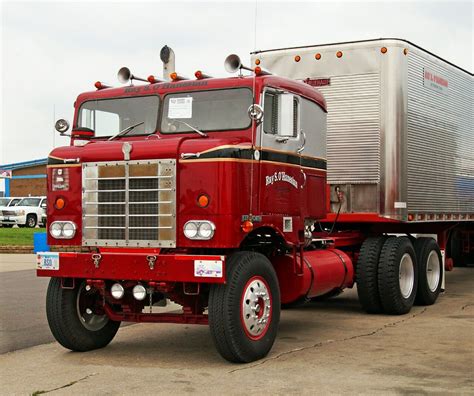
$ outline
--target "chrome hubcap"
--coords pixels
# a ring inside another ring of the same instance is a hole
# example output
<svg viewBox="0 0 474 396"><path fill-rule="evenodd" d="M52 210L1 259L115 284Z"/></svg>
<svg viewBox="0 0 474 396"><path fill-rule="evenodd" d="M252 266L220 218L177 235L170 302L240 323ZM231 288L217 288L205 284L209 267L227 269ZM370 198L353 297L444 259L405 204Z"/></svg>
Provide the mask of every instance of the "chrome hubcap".
<svg viewBox="0 0 474 396"><path fill-rule="evenodd" d="M93 331L97 331L101 329L108 323L108 319L107 315L98 315L93 312L93 305L99 296L97 292L92 289L87 290L86 286L82 284L79 291L77 295L77 299L76 304L78 316L83 326L88 330Z"/></svg>
<svg viewBox="0 0 474 396"><path fill-rule="evenodd" d="M435 292L438 286L440 278L440 264L439 257L436 251L432 250L429 255L427 260L426 269L426 275L428 286L431 292Z"/></svg>
<svg viewBox="0 0 474 396"><path fill-rule="evenodd" d="M257 337L263 334L266 328L269 324L271 312L271 301L269 292L267 287L263 281L259 279L255 279L249 283L244 291L242 301L242 320L248 334L249 334L253 337Z"/></svg>
<svg viewBox="0 0 474 396"><path fill-rule="evenodd" d="M414 284L414 268L413 261L411 257L407 252L402 257L400 262L399 271L399 282L400 290L402 295L405 299L409 298L413 290Z"/></svg>

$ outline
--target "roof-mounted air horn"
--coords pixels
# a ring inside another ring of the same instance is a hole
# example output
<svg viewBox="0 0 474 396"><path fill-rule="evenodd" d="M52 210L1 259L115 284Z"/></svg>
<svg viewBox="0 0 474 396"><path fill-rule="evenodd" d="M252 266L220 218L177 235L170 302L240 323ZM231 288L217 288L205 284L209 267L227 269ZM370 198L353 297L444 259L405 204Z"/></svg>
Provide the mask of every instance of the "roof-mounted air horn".
<svg viewBox="0 0 474 396"><path fill-rule="evenodd" d="M144 82L148 82L148 80L144 78L139 77L132 74L129 68L125 67L122 67L118 72L117 76L120 83L125 84L134 80L142 81Z"/></svg>

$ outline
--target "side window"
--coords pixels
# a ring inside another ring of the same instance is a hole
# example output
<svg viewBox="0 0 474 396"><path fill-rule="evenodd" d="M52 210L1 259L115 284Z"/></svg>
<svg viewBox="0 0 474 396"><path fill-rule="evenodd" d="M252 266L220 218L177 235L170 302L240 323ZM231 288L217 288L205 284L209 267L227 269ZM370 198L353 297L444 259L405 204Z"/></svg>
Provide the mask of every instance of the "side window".
<svg viewBox="0 0 474 396"><path fill-rule="evenodd" d="M264 116L263 129L265 133L279 136L296 138L298 134L300 119L299 111L300 105L298 96L290 93L279 93L270 91L266 91L264 98Z"/></svg>
<svg viewBox="0 0 474 396"><path fill-rule="evenodd" d="M266 92L264 98L264 117L263 128L265 133L275 135L278 133L278 94L271 92Z"/></svg>

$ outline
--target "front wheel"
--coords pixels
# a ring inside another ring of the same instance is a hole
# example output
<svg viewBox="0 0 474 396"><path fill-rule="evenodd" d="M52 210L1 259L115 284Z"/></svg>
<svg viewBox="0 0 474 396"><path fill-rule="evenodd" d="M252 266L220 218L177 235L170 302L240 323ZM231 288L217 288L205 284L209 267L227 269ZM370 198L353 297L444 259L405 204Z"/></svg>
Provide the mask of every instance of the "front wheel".
<svg viewBox="0 0 474 396"><path fill-rule="evenodd" d="M47 317L50 329L56 340L64 347L70 350L84 352L104 347L112 341L120 326L120 322L110 320L101 309L101 297L97 290L88 288L84 282L77 284L74 289L65 289L61 287L61 278L51 278L48 288L46 303Z"/></svg>
<svg viewBox="0 0 474 396"><path fill-rule="evenodd" d="M210 290L208 311L211 334L217 349L223 358L232 362L250 362L262 358L268 354L275 340L280 317L280 294L277 276L271 263L264 255L252 252L238 252L229 257L226 265L227 285L213 285Z"/></svg>

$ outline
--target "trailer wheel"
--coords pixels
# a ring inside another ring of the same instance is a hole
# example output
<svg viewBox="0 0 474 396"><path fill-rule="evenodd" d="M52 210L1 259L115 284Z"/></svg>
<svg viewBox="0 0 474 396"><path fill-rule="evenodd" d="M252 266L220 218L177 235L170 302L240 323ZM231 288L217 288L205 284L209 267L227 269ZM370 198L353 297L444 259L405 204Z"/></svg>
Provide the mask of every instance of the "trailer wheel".
<svg viewBox="0 0 474 396"><path fill-rule="evenodd" d="M211 285L208 308L210 331L217 349L223 358L232 362L249 362L257 360L267 355L275 340L280 317L280 294L277 277L273 267L268 259L262 254L251 252L238 252L229 257L226 264L227 285Z"/></svg>
<svg viewBox="0 0 474 396"><path fill-rule="evenodd" d="M109 344L117 332L121 322L112 321L105 314L93 313L102 297L95 289L86 290L85 282L80 283L73 289L62 289L60 278L51 278L48 288L46 303L47 317L50 329L56 340L64 347L70 350L84 352L104 347Z"/></svg>
<svg viewBox="0 0 474 396"><path fill-rule="evenodd" d="M417 290L418 272L418 268L416 264L416 256L411 241L406 237L388 238L384 244L380 256L378 274L378 285L379 293L382 305L386 313L399 315L409 312L414 302Z"/></svg>
<svg viewBox="0 0 474 396"><path fill-rule="evenodd" d="M358 297L363 309L368 313L373 314L381 313L383 310L382 304L380 298L378 286L378 270L379 260L383 245L388 238L384 236L379 236L377 237L369 237L362 244L356 267L356 278Z"/></svg>
<svg viewBox="0 0 474 396"><path fill-rule="evenodd" d="M432 305L436 300L440 292L443 273L441 252L437 243L433 238L420 237L415 241L414 245L418 266L418 288L415 300L415 303L419 305Z"/></svg>

